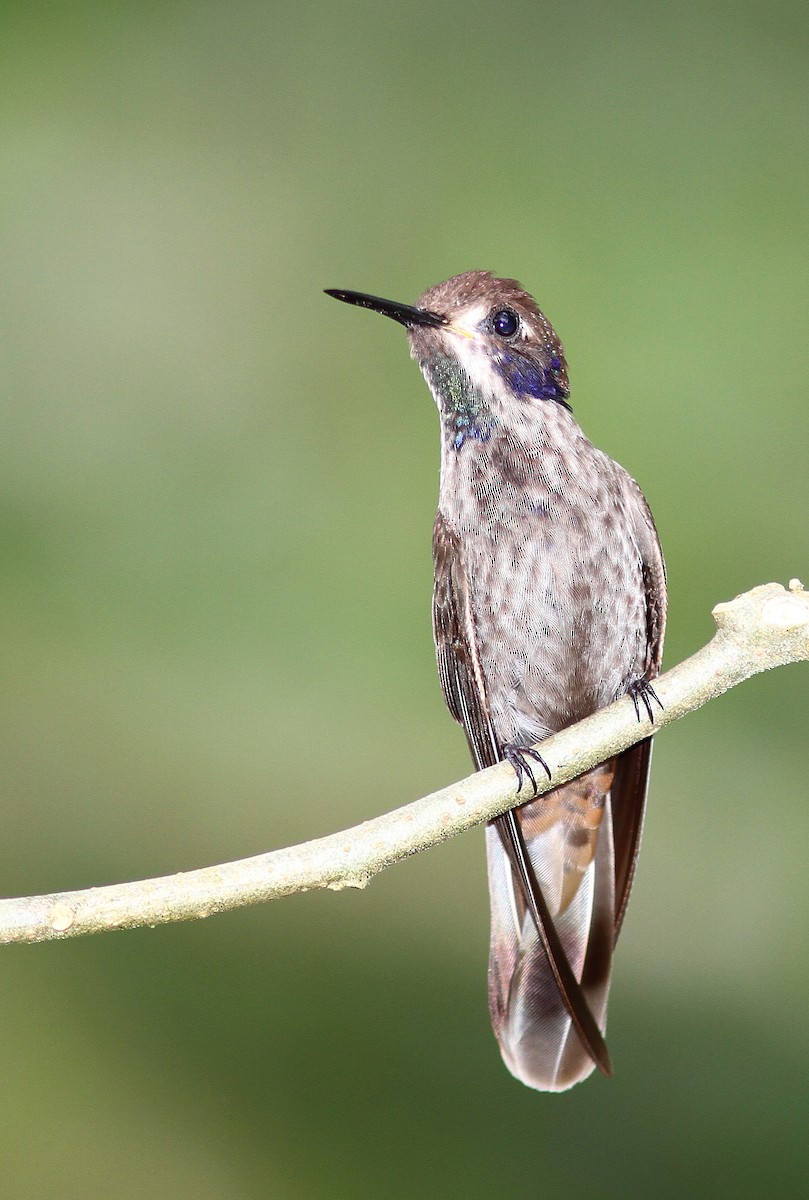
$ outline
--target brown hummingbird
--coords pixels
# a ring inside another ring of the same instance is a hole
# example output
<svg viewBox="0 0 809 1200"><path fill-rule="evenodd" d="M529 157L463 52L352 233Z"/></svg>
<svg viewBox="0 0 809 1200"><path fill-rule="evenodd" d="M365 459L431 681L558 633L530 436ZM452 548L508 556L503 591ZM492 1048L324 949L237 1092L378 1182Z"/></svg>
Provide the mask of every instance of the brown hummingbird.
<svg viewBox="0 0 809 1200"><path fill-rule="evenodd" d="M516 768L518 792L539 767L551 774L534 744L629 693L638 715L653 723L654 679L660 670L666 610L665 569L656 529L643 493L626 471L589 442L572 416L564 349L549 321L518 282L472 270L431 288L412 307L356 292L329 290L328 295L387 315L407 327L411 348L437 404L441 422L440 493L433 538L435 576L433 622L440 681L450 713L462 726L478 770L507 759ZM627 905L640 843L651 751L650 737L600 766L495 820L486 829L491 918L488 1006L506 1066L519 1080L539 1090L562 1091L588 1076L595 1066L612 1073L604 1038L613 949Z"/></svg>

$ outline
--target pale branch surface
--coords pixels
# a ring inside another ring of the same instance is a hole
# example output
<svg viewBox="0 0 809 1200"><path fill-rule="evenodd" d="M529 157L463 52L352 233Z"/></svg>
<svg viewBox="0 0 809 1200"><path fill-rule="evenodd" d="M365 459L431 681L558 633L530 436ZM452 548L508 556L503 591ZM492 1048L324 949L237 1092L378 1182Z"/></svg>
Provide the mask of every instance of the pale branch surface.
<svg viewBox="0 0 809 1200"><path fill-rule="evenodd" d="M197 918L315 888L363 887L373 875L402 859L498 815L515 805L515 778L511 766L500 764L359 826L300 845L233 862L159 878L49 895L0 900L0 943L33 942ZM756 673L791 662L809 659L809 593L794 579L787 590L777 583L760 586L713 610L717 631L710 643L654 682L664 711L655 711L654 730L659 730ZM638 721L631 699L625 698L540 744L542 755L552 771L552 785L537 775L540 794L571 779L650 734L648 718Z"/></svg>

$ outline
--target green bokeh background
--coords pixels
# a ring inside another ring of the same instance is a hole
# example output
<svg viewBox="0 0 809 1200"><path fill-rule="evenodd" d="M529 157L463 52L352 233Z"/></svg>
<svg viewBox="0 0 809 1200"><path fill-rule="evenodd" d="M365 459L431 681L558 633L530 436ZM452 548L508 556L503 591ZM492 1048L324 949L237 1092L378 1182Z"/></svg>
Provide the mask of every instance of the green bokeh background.
<svg viewBox="0 0 809 1200"><path fill-rule="evenodd" d="M430 530L437 486L437 417L397 327L323 298L323 286L351 287L412 301L425 286L474 266L517 277L537 295L566 342L576 413L588 434L640 479L657 518L671 574L670 665L708 639L711 605L757 583L807 573L808 9L803 3L557 3L261 4L217 2L3 6L0 218L2 365L2 891L22 894L145 877L246 855L348 826L467 773L464 741L444 710L434 672L429 616ZM792 667L749 683L659 738L642 863L617 961L609 1032L616 1073L554 1098L526 1091L503 1070L486 1014L487 909L481 834L471 833L384 874L364 893L314 894L198 923L3 951L0 1169L7 1198L286 1198L796 1196L809 1174L806 668Z"/></svg>

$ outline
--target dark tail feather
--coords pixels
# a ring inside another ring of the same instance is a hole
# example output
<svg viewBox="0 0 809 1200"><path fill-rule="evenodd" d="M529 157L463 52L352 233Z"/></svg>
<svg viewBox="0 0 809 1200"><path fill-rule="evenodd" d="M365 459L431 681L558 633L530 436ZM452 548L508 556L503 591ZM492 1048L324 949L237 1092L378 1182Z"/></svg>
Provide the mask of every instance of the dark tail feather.
<svg viewBox="0 0 809 1200"><path fill-rule="evenodd" d="M548 831L526 840L513 813L503 832L492 825L486 830L492 915L489 988L491 1018L507 1067L519 1080L539 1090L562 1091L588 1076L596 1065L609 1074L609 1057L603 1040L614 935L615 883L611 808L607 798L595 846L595 854L569 904L551 918L536 877L543 877L543 855L558 852ZM526 902L525 876L533 899Z"/></svg>

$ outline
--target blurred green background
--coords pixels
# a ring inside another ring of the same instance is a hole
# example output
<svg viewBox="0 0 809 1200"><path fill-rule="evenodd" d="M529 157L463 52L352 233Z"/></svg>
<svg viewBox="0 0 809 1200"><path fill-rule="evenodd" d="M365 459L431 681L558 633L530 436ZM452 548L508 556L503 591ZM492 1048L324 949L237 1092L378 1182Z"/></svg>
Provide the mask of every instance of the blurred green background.
<svg viewBox="0 0 809 1200"><path fill-rule="evenodd" d="M270 4L221 3L4 5L2 19L2 468L2 891L17 895L150 876L259 852L350 825L466 774L467 751L438 694L430 632L430 531L437 486L437 417L399 328L324 298L323 286L358 288L409 301L442 278L477 266L519 278L541 301L568 349L575 410L587 433L640 479L657 519L670 570L669 665L709 638L711 606L754 584L807 573L808 7L795 3L710 3ZM481 833L471 833L384 874L364 893L312 894L211 921L3 951L0 1154L4 1198L192 1198L793 1196L805 1190L809 1166L806 732L806 668L792 667L749 683L659 738L640 875L617 959L609 1032L616 1073L556 1098L530 1093L503 1069L486 1016L487 907Z"/></svg>

